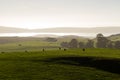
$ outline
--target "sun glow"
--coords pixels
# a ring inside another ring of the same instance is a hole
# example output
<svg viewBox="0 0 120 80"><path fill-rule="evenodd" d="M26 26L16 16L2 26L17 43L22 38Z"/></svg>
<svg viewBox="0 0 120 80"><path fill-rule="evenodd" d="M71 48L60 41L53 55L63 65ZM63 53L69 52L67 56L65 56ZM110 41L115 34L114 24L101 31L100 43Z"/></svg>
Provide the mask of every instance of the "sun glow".
<svg viewBox="0 0 120 80"><path fill-rule="evenodd" d="M89 38L93 38L96 37L96 34L92 33L87 34L89 33L0 33L0 37L57 37L70 35L68 36L72 35L76 36L75 35L77 36ZM111 34L104 34L105 36L109 36Z"/></svg>
<svg viewBox="0 0 120 80"><path fill-rule="evenodd" d="M54 28L59 27L80 27L78 28L84 27L88 28L93 27L109 26L109 25L113 26L117 26L119 24L114 23L110 23L108 22L104 23L100 20L92 20L94 19L83 17L87 19L83 19L82 17L82 20L80 16L79 19L70 20L70 19L65 18L59 19L59 18L57 19L53 17L52 19L48 17L48 18L41 20L43 19L33 18L28 19L30 18L23 18L25 17L21 18L13 18L15 17L11 18L0 20L1 23L0 24L2 26L12 27L21 28L33 29L42 28L51 28L56 27Z"/></svg>

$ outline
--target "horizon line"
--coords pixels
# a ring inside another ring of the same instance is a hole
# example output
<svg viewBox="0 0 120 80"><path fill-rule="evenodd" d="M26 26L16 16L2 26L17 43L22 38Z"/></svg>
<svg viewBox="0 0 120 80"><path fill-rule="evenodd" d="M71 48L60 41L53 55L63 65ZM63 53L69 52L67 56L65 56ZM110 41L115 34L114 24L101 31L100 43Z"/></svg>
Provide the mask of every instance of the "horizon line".
<svg viewBox="0 0 120 80"><path fill-rule="evenodd" d="M9 26L0 26L0 27L11 28L24 29L32 30L33 29L33 30L36 29L47 29L60 28L89 28L87 29L94 28L114 28L112 27L118 28L119 27L120 29L120 26L94 26L86 27L88 26L84 27L80 27L82 26L78 27L76 26L72 27L74 26L66 27L68 26L64 27L58 27L60 26L54 27L50 27L46 28L48 27L42 28L44 27L40 28L41 27L37 28L29 28L25 27L26 28L21 27Z"/></svg>

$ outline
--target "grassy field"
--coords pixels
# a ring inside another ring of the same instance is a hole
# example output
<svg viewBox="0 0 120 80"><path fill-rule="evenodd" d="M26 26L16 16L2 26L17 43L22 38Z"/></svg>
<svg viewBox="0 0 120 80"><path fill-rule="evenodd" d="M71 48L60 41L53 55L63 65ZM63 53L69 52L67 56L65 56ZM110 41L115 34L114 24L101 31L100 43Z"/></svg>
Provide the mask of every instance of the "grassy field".
<svg viewBox="0 0 120 80"><path fill-rule="evenodd" d="M22 52L26 50L29 51L39 51L43 49L44 48L51 49L55 49L59 47L60 47L61 42L65 42L63 41L67 42L71 41L72 38L75 38L79 41L84 41L85 42L89 39L80 37L72 36L63 36L65 37L61 37L57 38L57 41L53 42L52 41L48 41L47 38L40 38L26 37L0 37L0 52L17 52L15 51L19 52L23 51ZM21 46L18 45L21 44Z"/></svg>
<svg viewBox="0 0 120 80"><path fill-rule="evenodd" d="M68 49L67 51L59 50L55 49L57 50L47 50L43 52L44 51L38 51L32 52L34 51L24 52L9 52L1 53L0 56L0 80L120 80L120 50L116 49L86 49L86 51L82 51L81 49Z"/></svg>
<svg viewBox="0 0 120 80"><path fill-rule="evenodd" d="M3 52L14 52L19 51L19 52L27 50L30 51L39 51L44 48L50 49L49 48L51 49L54 48L52 49L57 48L60 46L60 43L56 42L52 42L40 41L36 40L38 41L32 40L34 41L26 41L16 42L12 43L0 44L0 51ZM18 45L21 44L21 46Z"/></svg>

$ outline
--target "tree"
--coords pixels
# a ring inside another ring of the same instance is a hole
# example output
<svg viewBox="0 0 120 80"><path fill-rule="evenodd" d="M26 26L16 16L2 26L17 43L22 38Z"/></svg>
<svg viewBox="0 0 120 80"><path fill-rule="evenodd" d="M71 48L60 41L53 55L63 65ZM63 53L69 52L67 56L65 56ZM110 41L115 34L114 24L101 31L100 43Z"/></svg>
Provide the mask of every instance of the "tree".
<svg viewBox="0 0 120 80"><path fill-rule="evenodd" d="M97 38L96 36L97 40L96 47L99 48L106 48L107 46L107 42L108 44L109 40L101 34L97 34Z"/></svg>
<svg viewBox="0 0 120 80"><path fill-rule="evenodd" d="M113 42L111 41L109 41L107 45L107 48L114 48Z"/></svg>
<svg viewBox="0 0 120 80"><path fill-rule="evenodd" d="M89 39L85 46L87 48L94 48L94 41L90 40Z"/></svg>
<svg viewBox="0 0 120 80"><path fill-rule="evenodd" d="M78 43L79 47L80 48L84 48L85 46L84 42L80 42Z"/></svg>
<svg viewBox="0 0 120 80"><path fill-rule="evenodd" d="M69 43L67 42L62 42L60 45L62 46L60 47L67 48L69 47Z"/></svg>
<svg viewBox="0 0 120 80"><path fill-rule="evenodd" d="M69 47L72 48L78 48L78 41L76 39L72 39L69 43Z"/></svg>
<svg viewBox="0 0 120 80"><path fill-rule="evenodd" d="M116 48L120 48L120 41L116 41L114 47Z"/></svg>
<svg viewBox="0 0 120 80"><path fill-rule="evenodd" d="M97 33L97 38L100 37L104 37L103 34L99 33L98 35Z"/></svg>

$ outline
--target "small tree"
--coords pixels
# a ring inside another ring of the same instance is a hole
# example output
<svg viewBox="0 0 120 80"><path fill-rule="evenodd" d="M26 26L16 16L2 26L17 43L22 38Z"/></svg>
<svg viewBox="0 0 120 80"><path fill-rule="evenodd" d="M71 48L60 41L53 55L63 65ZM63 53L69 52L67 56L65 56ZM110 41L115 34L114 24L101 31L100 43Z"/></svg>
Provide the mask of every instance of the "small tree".
<svg viewBox="0 0 120 80"><path fill-rule="evenodd" d="M107 45L107 48L114 48L113 42L111 41L109 41Z"/></svg>
<svg viewBox="0 0 120 80"><path fill-rule="evenodd" d="M69 43L69 47L72 48L78 48L78 43L77 39L72 39Z"/></svg>
<svg viewBox="0 0 120 80"><path fill-rule="evenodd" d="M120 48L120 41L116 41L114 47L116 48Z"/></svg>
<svg viewBox="0 0 120 80"><path fill-rule="evenodd" d="M79 44L79 48L84 48L85 46L84 42L79 42L78 46Z"/></svg>
<svg viewBox="0 0 120 80"><path fill-rule="evenodd" d="M97 40L96 47L99 48L106 48L107 46L107 42L108 44L109 40L101 34L97 34L97 38L96 36Z"/></svg>
<svg viewBox="0 0 120 80"><path fill-rule="evenodd" d="M60 47L67 48L69 47L69 43L67 42L62 42L60 45L62 46Z"/></svg>
<svg viewBox="0 0 120 80"><path fill-rule="evenodd" d="M85 46L87 48L94 48L94 41L90 40L89 39Z"/></svg>

